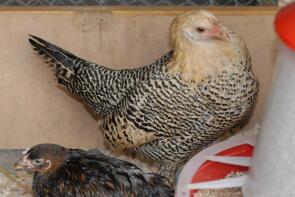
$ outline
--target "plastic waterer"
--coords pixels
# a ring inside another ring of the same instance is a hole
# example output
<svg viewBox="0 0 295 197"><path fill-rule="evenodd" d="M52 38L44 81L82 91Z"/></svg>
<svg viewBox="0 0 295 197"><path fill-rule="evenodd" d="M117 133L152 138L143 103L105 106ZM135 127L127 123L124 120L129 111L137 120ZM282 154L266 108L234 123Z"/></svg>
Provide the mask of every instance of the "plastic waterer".
<svg viewBox="0 0 295 197"><path fill-rule="evenodd" d="M244 182L241 176L239 180L233 179L224 179L225 176L232 172L244 172L248 171L249 162L250 162L254 147L255 141L256 136L236 136L232 137L227 140L214 144L203 150L197 154L186 163L179 176L176 191L175 197L192 197L198 192L202 189L216 189L232 187L237 186L235 185L241 186Z"/></svg>
<svg viewBox="0 0 295 197"><path fill-rule="evenodd" d="M274 74L271 91L269 95L258 138L249 175L242 189L245 197L280 197L278 196L288 197L295 196L295 2L281 9L278 13L275 20L275 27L277 34L281 41L279 48L276 65L276 69Z"/></svg>

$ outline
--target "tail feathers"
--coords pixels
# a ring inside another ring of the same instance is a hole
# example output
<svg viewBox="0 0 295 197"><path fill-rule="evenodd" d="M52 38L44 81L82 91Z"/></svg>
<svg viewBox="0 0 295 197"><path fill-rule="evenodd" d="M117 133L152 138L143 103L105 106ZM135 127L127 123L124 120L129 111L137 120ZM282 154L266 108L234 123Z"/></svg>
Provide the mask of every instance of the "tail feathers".
<svg viewBox="0 0 295 197"><path fill-rule="evenodd" d="M153 196L162 197L173 197L174 195L174 189L166 178L160 175L152 173L149 173L144 175L149 185L152 186L152 191L149 191L149 195L147 196L155 197Z"/></svg>
<svg viewBox="0 0 295 197"><path fill-rule="evenodd" d="M55 68L55 73L58 79L58 82L64 85L69 81L72 75L74 75L75 70L75 64L81 59L77 57L71 53L40 38L36 36L30 35L29 41L36 51L45 58L46 62Z"/></svg>

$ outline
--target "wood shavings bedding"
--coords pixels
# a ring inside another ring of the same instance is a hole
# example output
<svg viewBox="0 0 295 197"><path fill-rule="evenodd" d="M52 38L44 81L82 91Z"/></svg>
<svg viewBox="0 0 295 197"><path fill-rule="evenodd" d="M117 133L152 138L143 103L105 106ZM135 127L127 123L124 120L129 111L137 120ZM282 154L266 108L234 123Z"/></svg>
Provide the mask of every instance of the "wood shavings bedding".
<svg viewBox="0 0 295 197"><path fill-rule="evenodd" d="M0 196L3 197L31 197L33 196L28 193L24 193L27 192L28 192L16 182L14 181L9 177L3 173L0 172Z"/></svg>
<svg viewBox="0 0 295 197"><path fill-rule="evenodd" d="M240 187L235 187L235 188L217 189L205 189L201 190L194 194L194 197L243 197L242 191ZM242 172L230 172L225 178L225 179L228 178L238 177L243 175L246 173Z"/></svg>

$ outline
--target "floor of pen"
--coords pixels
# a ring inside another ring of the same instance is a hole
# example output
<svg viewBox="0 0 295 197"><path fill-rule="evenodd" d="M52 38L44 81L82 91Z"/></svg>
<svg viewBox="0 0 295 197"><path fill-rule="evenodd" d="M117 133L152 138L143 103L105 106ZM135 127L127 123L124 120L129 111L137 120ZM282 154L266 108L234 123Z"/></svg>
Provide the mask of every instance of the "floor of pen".
<svg viewBox="0 0 295 197"><path fill-rule="evenodd" d="M29 197L33 196L29 193L28 193L31 187L32 174L28 172L16 172L13 167L15 162L20 158L21 152L23 150L0 150L0 196L3 197Z"/></svg>

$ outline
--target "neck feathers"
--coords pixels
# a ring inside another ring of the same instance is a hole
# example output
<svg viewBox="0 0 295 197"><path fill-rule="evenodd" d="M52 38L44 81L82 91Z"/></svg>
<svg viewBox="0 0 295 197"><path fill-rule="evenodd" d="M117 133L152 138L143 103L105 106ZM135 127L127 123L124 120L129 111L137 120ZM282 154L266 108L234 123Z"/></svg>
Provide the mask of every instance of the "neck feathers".
<svg viewBox="0 0 295 197"><path fill-rule="evenodd" d="M201 41L197 43L192 43L186 39L180 40L174 45L175 47L172 59L168 66L168 73L175 75L179 75L185 81L189 83L198 82L206 78L220 73L224 70L230 71L230 68L234 70L234 66L247 59L250 57L248 51L246 47L239 37L231 43L217 40L207 40Z"/></svg>

